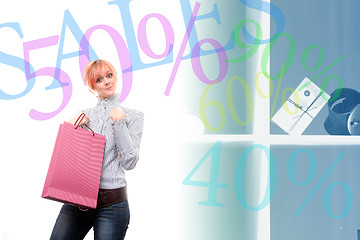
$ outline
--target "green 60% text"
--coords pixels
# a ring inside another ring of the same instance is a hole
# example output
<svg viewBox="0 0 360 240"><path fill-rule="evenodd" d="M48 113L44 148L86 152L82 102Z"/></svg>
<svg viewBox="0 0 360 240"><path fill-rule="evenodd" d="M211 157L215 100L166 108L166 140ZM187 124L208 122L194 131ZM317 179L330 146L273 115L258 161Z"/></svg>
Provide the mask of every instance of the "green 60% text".
<svg viewBox="0 0 360 240"><path fill-rule="evenodd" d="M226 114L224 106L220 102L213 100L206 102L206 96L212 87L221 82L226 76L228 63L238 63L247 60L255 54L259 47L261 41L262 33L261 26L255 21L247 19L238 23L234 29L234 43L241 48L250 49L245 55L235 59L228 59L225 52L219 51L219 74L218 78L212 81L205 76L202 72L198 73L202 67L197 67L193 64L194 71L201 81L210 85L206 87L201 96L199 106L200 117L205 127L209 130L215 132L219 131L224 127L226 120ZM271 107L270 118L272 118L279 95L283 77L289 70L295 58L296 46L294 38L289 33L279 33L272 38L267 44L262 54L261 61L261 71L255 75L255 90L262 98L269 98L273 93L274 85L273 80L279 79L276 89L273 102ZM235 122L240 125L247 125L252 121L254 112L254 100L249 86L245 80L238 76L233 76L228 83L226 91L226 97L230 113ZM281 70L276 74L271 75L267 72L267 68L271 52L275 45L282 36L289 40L289 50ZM325 57L323 48L315 44L307 46L301 56L302 67L309 72L313 72L320 69L323 64ZM247 119L242 120L235 108L232 90L234 82L238 82L242 85L246 98L248 112ZM338 75L332 74L325 77L321 83L320 88L325 91L330 80L334 78L337 80L337 89L334 95L328 100L323 93L321 97L328 101L334 101L340 96L343 85L342 79ZM257 32L255 41L250 44L241 42L240 33L244 25L248 22L254 24ZM343 55L331 63L314 76L309 78L312 80L299 87L298 91L301 91L328 71L346 57ZM215 127L210 124L206 115L206 109L209 107L215 107L220 114L220 126ZM296 104L300 104L300 97L295 89L288 87L281 92L282 105L286 104L286 92L291 91L295 96ZM260 75L264 75L268 81L270 89L268 94L264 94L260 87ZM309 66L309 57L313 51L318 51L318 56L313 66ZM286 105L285 109L289 115L295 115L299 109L292 113ZM219 43L210 42L220 50ZM194 62L198 58L194 57Z"/></svg>

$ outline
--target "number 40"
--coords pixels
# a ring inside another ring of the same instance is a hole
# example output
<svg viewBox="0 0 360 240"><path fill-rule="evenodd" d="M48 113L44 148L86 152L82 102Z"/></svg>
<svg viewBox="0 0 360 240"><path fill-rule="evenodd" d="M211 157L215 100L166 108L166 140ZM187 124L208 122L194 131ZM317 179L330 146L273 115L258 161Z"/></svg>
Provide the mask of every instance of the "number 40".
<svg viewBox="0 0 360 240"><path fill-rule="evenodd" d="M269 204L275 189L277 176L277 170L275 158L269 148L261 144L253 144L244 149L239 158L235 170L234 185L236 197L239 203L246 209L252 211L257 211L264 208ZM217 200L217 189L220 188L227 189L227 184L220 183L218 182L220 167L221 141L217 141L206 153L186 177L183 181L184 185L203 187L207 187L209 188L207 201L197 203L200 205L206 205L211 206L224 207L224 204L219 203ZM251 152L257 148L261 149L265 154L268 162L267 183L266 190L261 202L256 206L249 205L247 201L246 201L244 185L245 183L244 178L247 161ZM209 157L212 153L209 182L191 180L191 179L205 161Z"/></svg>

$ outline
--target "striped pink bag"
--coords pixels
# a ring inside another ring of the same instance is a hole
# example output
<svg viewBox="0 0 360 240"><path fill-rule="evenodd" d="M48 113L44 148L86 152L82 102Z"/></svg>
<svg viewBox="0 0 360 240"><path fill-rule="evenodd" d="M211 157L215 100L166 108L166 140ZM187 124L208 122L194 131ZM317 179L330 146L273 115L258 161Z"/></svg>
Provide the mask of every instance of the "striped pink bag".
<svg viewBox="0 0 360 240"><path fill-rule="evenodd" d="M44 198L53 200L85 208L96 208L104 150L105 142L105 136L96 134L86 125L91 131L86 130L78 127L85 115L82 113L77 120L74 125L66 122L60 125L52 156L44 186L42 196Z"/></svg>

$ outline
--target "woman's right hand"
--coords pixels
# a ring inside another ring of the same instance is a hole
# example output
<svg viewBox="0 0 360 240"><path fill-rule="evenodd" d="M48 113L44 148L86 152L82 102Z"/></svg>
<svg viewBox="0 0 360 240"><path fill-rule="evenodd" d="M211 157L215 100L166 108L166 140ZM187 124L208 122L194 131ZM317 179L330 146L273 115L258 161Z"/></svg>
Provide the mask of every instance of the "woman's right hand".
<svg viewBox="0 0 360 240"><path fill-rule="evenodd" d="M81 126L88 123L90 119L89 120L89 116L85 115L83 119L81 121L79 125L80 126ZM68 122L72 124L75 124L76 121L82 113L80 113L78 114L69 120Z"/></svg>

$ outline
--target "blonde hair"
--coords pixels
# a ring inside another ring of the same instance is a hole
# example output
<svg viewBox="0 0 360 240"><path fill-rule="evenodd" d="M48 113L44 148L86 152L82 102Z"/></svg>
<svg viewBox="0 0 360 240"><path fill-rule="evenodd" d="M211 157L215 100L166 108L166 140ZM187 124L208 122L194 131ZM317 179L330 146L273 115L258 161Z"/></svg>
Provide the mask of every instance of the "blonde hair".
<svg viewBox="0 0 360 240"><path fill-rule="evenodd" d="M97 78L104 69L110 69L115 79L115 82L117 82L117 78L115 69L112 64L105 60L98 59L93 61L89 62L85 68L84 73L84 77L85 83L88 87L90 91L94 93L94 86Z"/></svg>

